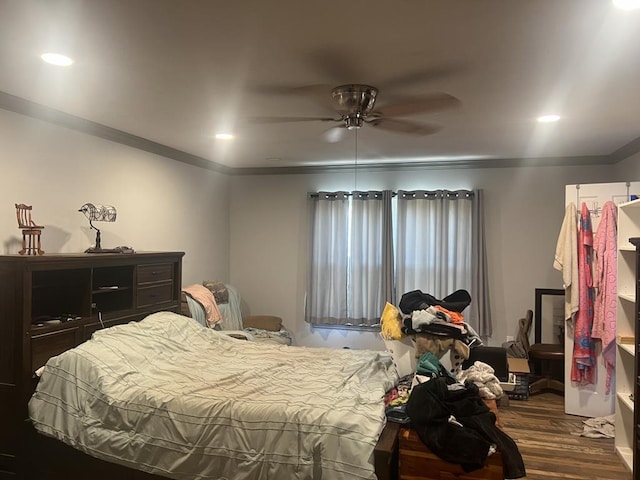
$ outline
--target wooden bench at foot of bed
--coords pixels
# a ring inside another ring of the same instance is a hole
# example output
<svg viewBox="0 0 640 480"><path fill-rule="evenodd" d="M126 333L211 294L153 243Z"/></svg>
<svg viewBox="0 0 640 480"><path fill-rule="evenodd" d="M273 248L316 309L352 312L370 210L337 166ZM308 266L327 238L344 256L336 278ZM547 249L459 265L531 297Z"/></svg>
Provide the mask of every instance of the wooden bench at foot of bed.
<svg viewBox="0 0 640 480"><path fill-rule="evenodd" d="M503 474L502 455L497 452L488 457L485 467L466 474L459 464L451 463L441 459L427 448L414 430L407 428L401 428L399 434L399 480L503 480Z"/></svg>

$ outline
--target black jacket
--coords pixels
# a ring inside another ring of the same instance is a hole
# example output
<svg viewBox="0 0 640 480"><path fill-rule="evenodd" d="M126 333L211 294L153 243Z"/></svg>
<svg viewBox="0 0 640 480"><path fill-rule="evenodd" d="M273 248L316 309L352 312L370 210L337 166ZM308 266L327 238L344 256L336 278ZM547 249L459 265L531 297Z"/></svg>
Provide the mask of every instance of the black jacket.
<svg viewBox="0 0 640 480"><path fill-rule="evenodd" d="M443 377L436 377L425 383L417 385L413 388L407 403L406 412L411 420L411 424L424 444L434 453L444 460L461 465L465 471L469 472L483 467L492 444L503 454L503 468L505 478L513 479L525 477L526 473L523 460L516 444L510 437L495 425L496 418L479 396L477 386L471 383L463 385ZM452 415L456 421L449 421Z"/></svg>

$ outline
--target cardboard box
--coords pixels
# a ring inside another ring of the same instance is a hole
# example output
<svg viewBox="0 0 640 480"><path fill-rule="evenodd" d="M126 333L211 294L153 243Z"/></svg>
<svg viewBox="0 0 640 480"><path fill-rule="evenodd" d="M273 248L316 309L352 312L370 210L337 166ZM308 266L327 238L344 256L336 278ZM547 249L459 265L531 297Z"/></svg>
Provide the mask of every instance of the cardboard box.
<svg viewBox="0 0 640 480"><path fill-rule="evenodd" d="M508 397L518 400L524 400L528 399L529 389L529 380L530 370L527 358L508 358L509 372L509 378L508 382L501 382L501 386Z"/></svg>
<svg viewBox="0 0 640 480"><path fill-rule="evenodd" d="M528 359L524 358L508 358L509 373L514 373L529 374L530 370L529 366Z"/></svg>

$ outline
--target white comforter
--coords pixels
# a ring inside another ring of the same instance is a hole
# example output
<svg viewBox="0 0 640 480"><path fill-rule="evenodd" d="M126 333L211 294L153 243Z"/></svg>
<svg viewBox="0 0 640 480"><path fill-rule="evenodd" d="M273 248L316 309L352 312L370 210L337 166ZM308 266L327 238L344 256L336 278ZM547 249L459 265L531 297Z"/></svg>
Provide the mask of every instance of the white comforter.
<svg viewBox="0 0 640 480"><path fill-rule="evenodd" d="M390 358L383 352L263 345L234 339L213 330L203 328L192 319L168 312L150 315L145 320L96 332L92 340L49 360L29 406L30 416L37 430L99 458L177 479L374 479L373 449L384 424L383 394L398 380Z"/></svg>

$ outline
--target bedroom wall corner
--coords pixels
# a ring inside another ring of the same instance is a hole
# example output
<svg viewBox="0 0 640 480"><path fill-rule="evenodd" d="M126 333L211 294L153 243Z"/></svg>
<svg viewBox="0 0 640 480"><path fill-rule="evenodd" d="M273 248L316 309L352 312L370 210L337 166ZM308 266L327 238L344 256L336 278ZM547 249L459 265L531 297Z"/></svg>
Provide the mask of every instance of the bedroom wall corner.
<svg viewBox="0 0 640 480"><path fill-rule="evenodd" d="M614 169L616 178L614 179L617 181L640 181L640 152L638 152L616 163Z"/></svg>

